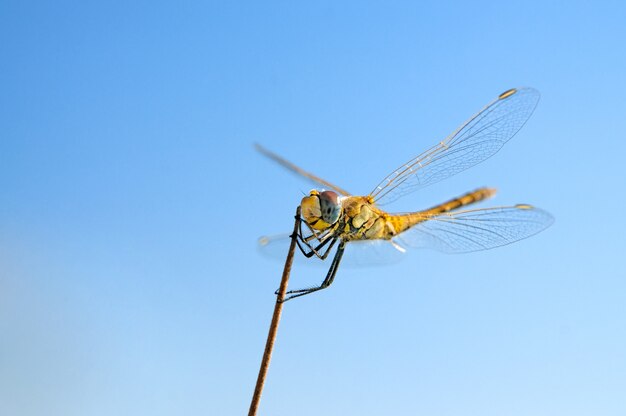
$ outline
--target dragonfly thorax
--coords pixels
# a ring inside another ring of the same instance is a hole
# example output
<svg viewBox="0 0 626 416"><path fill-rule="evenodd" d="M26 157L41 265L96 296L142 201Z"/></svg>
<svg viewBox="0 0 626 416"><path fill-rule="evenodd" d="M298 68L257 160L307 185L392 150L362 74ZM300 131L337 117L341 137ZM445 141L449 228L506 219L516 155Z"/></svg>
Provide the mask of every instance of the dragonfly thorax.
<svg viewBox="0 0 626 416"><path fill-rule="evenodd" d="M325 230L337 222L340 216L342 211L340 198L338 194L332 191L324 191L320 192L316 190L312 190L309 195L303 198L301 202L301 212L304 219L312 228L319 230Z"/></svg>

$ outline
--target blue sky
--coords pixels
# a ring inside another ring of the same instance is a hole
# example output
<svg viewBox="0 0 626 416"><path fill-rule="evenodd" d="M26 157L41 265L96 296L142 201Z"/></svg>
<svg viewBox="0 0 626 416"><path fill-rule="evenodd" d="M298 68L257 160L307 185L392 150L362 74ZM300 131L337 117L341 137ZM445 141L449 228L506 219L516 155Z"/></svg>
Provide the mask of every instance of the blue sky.
<svg viewBox="0 0 626 416"><path fill-rule="evenodd" d="M626 269L622 257L626 222L619 212L626 202L623 170L626 61L624 50L626 7L620 2L341 3L195 3L2 2L0 12L0 415L225 415L246 413L256 377L282 265L260 256L255 245L260 235L289 231L296 205L311 186L255 153L252 144L258 142L354 193L367 193L392 169L434 144L499 93L513 86L531 85L543 93L538 108L526 127L493 158L455 177L404 198L391 207L400 211L419 210L482 185L499 188L494 204L531 203L552 212L557 222L542 234L516 244L486 252L449 256L430 251L410 251L403 262L385 267L341 269L331 289L286 304L260 413L270 415L555 415L623 415L626 411ZM295 288L321 280L326 269L297 264L290 283Z"/></svg>

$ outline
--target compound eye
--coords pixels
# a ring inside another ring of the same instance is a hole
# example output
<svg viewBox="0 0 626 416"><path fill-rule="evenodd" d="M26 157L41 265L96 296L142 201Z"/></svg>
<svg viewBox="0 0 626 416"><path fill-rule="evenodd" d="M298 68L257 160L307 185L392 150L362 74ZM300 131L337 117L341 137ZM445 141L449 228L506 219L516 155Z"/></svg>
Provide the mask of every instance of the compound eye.
<svg viewBox="0 0 626 416"><path fill-rule="evenodd" d="M319 194L319 196L322 219L329 224L333 224L338 221L341 211L341 205L339 202L338 196L335 192L331 191L324 191Z"/></svg>

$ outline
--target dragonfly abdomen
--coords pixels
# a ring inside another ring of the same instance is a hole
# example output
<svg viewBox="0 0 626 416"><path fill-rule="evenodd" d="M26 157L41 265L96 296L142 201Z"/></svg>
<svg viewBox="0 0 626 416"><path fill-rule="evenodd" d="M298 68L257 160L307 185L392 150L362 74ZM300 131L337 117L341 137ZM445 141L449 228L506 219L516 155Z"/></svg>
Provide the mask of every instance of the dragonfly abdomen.
<svg viewBox="0 0 626 416"><path fill-rule="evenodd" d="M420 212L420 214L427 215L435 215L455 210L461 207L482 201L495 195L497 189L483 187L485 188L480 188L453 199L424 211Z"/></svg>
<svg viewBox="0 0 626 416"><path fill-rule="evenodd" d="M389 220L395 229L396 233L400 233L419 223L426 221L437 215L453 211L464 206L476 203L491 197L496 194L496 189L492 188L480 188L474 191L469 192L459 197L455 198L426 210L417 212L390 216Z"/></svg>

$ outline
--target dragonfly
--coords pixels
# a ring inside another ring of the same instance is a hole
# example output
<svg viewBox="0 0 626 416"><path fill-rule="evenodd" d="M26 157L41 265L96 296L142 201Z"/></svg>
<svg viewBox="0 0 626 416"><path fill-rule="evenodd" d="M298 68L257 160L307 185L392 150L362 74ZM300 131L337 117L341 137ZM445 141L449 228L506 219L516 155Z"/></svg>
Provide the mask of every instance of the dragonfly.
<svg viewBox="0 0 626 416"><path fill-rule="evenodd" d="M298 248L306 258L316 257L324 261L336 246L329 269L323 281L317 286L287 291L283 302L328 288L333 282L347 246L377 243L391 248L398 253L404 253L408 247L429 248L448 253L472 252L507 245L534 235L550 226L554 220L548 212L527 204L470 209L466 207L492 197L497 190L490 188L480 188L425 210L401 213L388 213L383 207L401 197L459 173L491 157L522 128L535 109L541 95L534 88L513 88L502 93L466 121L449 136L393 171L376 185L370 193L364 196L357 196L301 168L278 155L257 144L258 151L289 170L323 187L312 190L301 200L298 230L291 238L296 238ZM263 236L259 241L262 249L279 244L284 238Z"/></svg>

